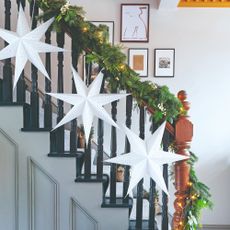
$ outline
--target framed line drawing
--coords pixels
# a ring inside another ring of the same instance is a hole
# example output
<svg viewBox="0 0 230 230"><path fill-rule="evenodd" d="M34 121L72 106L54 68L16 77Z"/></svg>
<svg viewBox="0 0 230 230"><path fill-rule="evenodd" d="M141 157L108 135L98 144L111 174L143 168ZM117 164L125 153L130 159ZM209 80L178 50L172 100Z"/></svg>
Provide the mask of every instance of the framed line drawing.
<svg viewBox="0 0 230 230"><path fill-rule="evenodd" d="M157 77L174 77L175 69L175 49L170 48L168 49L154 49L154 76Z"/></svg>
<svg viewBox="0 0 230 230"><path fill-rule="evenodd" d="M147 77L148 75L148 49L146 48L130 48L128 51L128 61L130 68L134 70L134 71L140 75L140 77Z"/></svg>
<svg viewBox="0 0 230 230"><path fill-rule="evenodd" d="M92 23L96 26L102 25L106 25L108 27L108 31L109 37L108 42L113 45L114 43L114 21L91 21L91 23Z"/></svg>
<svg viewBox="0 0 230 230"><path fill-rule="evenodd" d="M149 40L149 4L121 4L121 16L120 41L123 42L148 42Z"/></svg>

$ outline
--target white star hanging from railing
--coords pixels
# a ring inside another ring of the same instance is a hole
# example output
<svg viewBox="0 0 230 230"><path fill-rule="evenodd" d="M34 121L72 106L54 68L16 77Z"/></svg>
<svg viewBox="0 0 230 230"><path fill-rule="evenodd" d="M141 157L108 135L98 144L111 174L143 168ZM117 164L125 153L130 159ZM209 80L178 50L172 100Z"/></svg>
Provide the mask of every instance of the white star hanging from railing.
<svg viewBox="0 0 230 230"><path fill-rule="evenodd" d="M130 143L131 147L131 152L126 154L120 155L116 157L106 160L105 162L131 166L131 177L129 186L127 194L129 194L142 178L145 178L146 176L151 177L162 190L168 195L168 191L163 177L162 172L161 166L164 164L169 164L178 161L187 159L188 157L177 154L166 152L161 149L161 144L163 135L165 128L165 121L147 140L143 140L140 138L128 128L124 126L124 131Z"/></svg>
<svg viewBox="0 0 230 230"><path fill-rule="evenodd" d="M0 51L0 60L14 57L16 58L15 63L14 89L15 87L28 59L37 69L49 79L49 76L40 58L39 53L56 52L62 52L65 50L39 41L45 33L54 20L53 18L44 23L33 30L31 32L24 12L21 5L19 11L16 33L8 30L0 29L0 37L10 44Z"/></svg>
<svg viewBox="0 0 230 230"><path fill-rule="evenodd" d="M116 127L118 127L117 125L102 106L112 102L120 99L127 96L129 94L100 94L100 91L103 79L103 74L100 72L98 75L88 88L86 86L78 74L72 66L72 68L75 86L77 90L77 94L62 94L48 93L49 95L73 105L71 109L61 121L56 125L54 129L55 129L80 116L82 116L83 123L86 141L88 143L89 138L93 120L94 116L96 116L99 118Z"/></svg>

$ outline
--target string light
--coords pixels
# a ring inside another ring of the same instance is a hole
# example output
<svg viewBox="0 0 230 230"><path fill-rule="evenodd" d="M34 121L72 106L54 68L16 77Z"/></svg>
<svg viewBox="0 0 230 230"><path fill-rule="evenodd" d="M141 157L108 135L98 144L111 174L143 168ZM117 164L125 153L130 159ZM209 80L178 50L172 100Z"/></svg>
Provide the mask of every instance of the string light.
<svg viewBox="0 0 230 230"><path fill-rule="evenodd" d="M192 195L191 198L193 200L197 199L196 198L196 195Z"/></svg>
<svg viewBox="0 0 230 230"><path fill-rule="evenodd" d="M103 34L103 32L101 31L97 33L98 38L102 38Z"/></svg>
<svg viewBox="0 0 230 230"><path fill-rule="evenodd" d="M180 107L180 114L184 114L186 110L185 111L184 107Z"/></svg>
<svg viewBox="0 0 230 230"><path fill-rule="evenodd" d="M124 70L125 68L125 64L120 64L119 67L120 70Z"/></svg>
<svg viewBox="0 0 230 230"><path fill-rule="evenodd" d="M83 27L82 31L85 32L89 31L88 30L88 28L87 27Z"/></svg>
<svg viewBox="0 0 230 230"><path fill-rule="evenodd" d="M194 184L192 182L188 182L188 186L192 187L191 186Z"/></svg>

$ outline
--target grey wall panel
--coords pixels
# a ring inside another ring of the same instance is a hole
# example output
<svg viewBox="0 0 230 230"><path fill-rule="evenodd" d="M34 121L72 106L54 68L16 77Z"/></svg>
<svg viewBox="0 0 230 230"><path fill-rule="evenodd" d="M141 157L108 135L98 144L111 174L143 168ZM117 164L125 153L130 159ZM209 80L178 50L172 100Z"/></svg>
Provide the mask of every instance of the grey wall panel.
<svg viewBox="0 0 230 230"><path fill-rule="evenodd" d="M59 198L58 193L58 183L40 166L36 162L31 159L33 158L28 158L29 175L29 179L30 209L30 230L59 230L59 220L58 215L59 211L58 198Z"/></svg>
<svg viewBox="0 0 230 230"><path fill-rule="evenodd" d="M18 147L16 143L0 128L0 229L15 230L19 229L18 228L18 171Z"/></svg>
<svg viewBox="0 0 230 230"><path fill-rule="evenodd" d="M82 207L77 201L72 198L71 201L71 230L98 230L98 224L96 220L89 214L89 212L82 208Z"/></svg>

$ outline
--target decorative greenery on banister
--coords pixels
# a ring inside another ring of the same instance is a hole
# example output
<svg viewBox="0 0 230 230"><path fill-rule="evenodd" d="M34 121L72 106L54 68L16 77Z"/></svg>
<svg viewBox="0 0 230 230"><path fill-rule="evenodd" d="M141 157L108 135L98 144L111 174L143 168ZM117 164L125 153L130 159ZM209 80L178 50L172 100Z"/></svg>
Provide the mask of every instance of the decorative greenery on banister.
<svg viewBox="0 0 230 230"><path fill-rule="evenodd" d="M212 209L213 205L212 201L211 200L211 195L208 187L198 179L194 166L195 164L198 160L198 158L194 153L190 152L190 158L188 162L190 166L190 179L188 191L188 195L183 213L185 217L185 223L181 223L184 225L184 229L187 230L195 230L199 227L201 227L200 221L201 211L202 209L207 208Z"/></svg>
<svg viewBox="0 0 230 230"><path fill-rule="evenodd" d="M122 47L118 45L114 46L108 43L108 34L105 26L100 26L98 27L85 20L84 15L84 10L80 7L71 5L65 0L36 0L37 3L40 9L42 9L44 13L39 18L45 20L55 16L55 22L53 27L57 32L63 30L72 36L77 42L77 56L79 57L81 53L85 52L87 61L89 62L93 61L99 64L105 71L110 89L124 89L132 93L132 94L139 104L143 104L150 108L154 113L151 115L156 123L164 119L171 121L177 117L180 112L181 104L179 100L170 92L167 86L160 86L148 81L142 82L139 77L126 63L126 56L122 51Z"/></svg>

